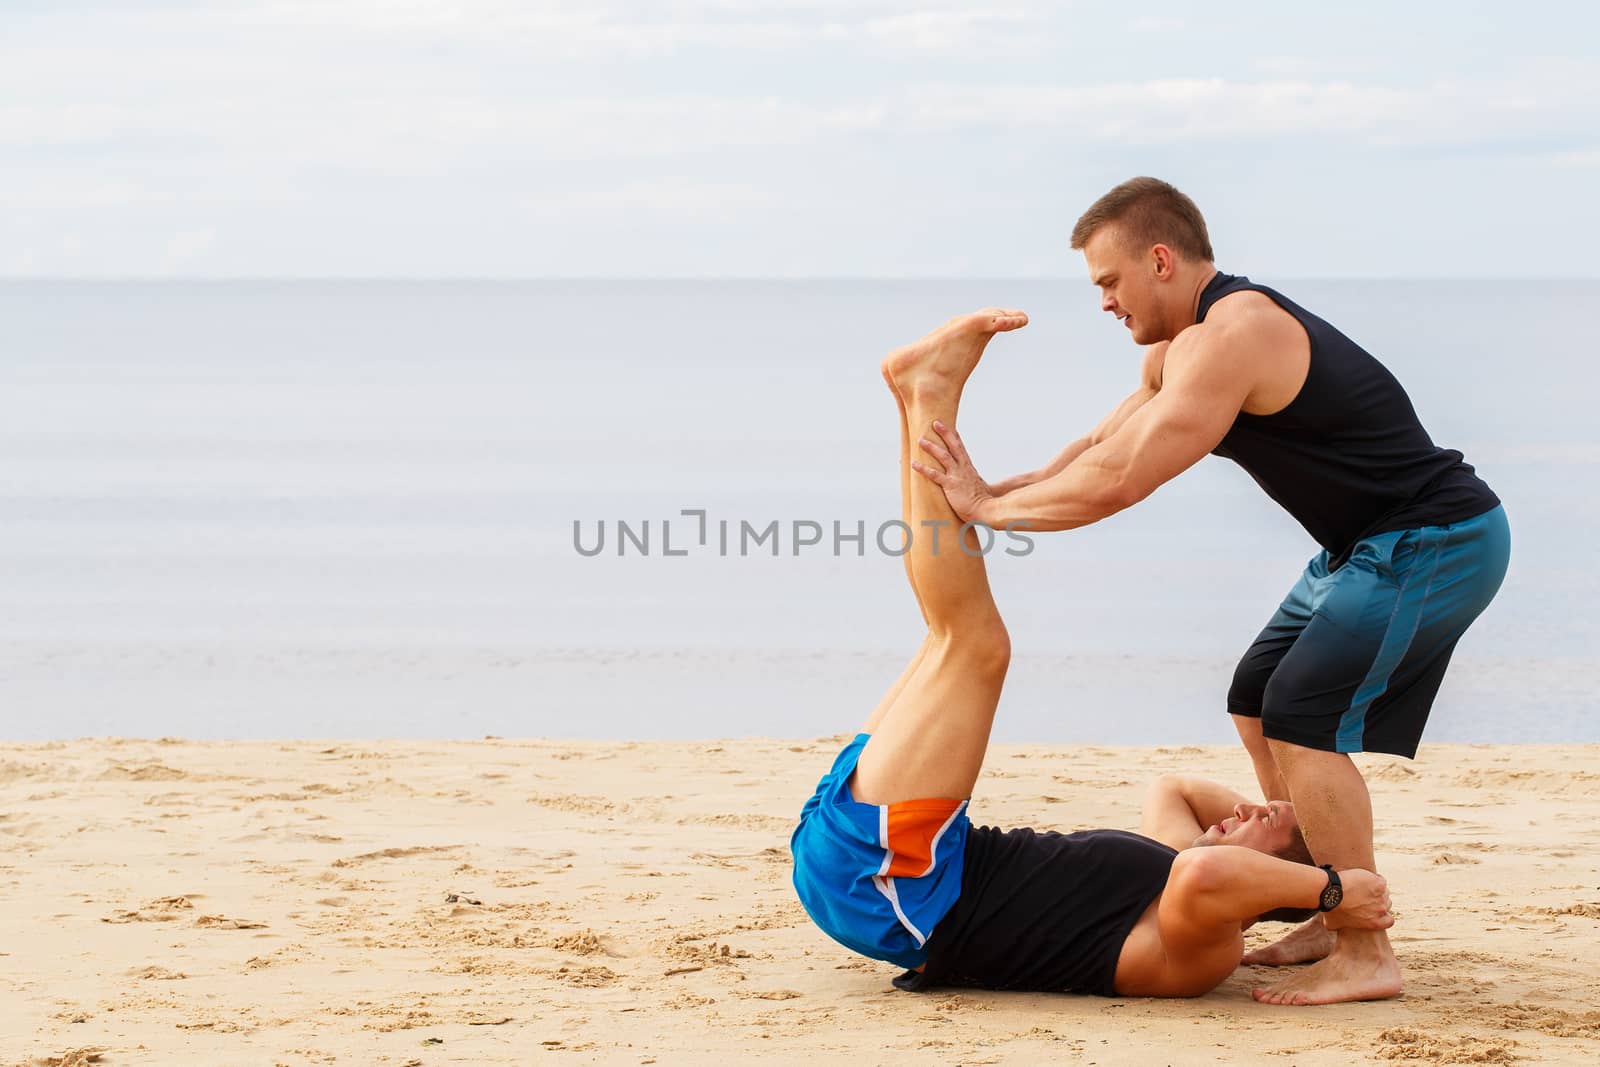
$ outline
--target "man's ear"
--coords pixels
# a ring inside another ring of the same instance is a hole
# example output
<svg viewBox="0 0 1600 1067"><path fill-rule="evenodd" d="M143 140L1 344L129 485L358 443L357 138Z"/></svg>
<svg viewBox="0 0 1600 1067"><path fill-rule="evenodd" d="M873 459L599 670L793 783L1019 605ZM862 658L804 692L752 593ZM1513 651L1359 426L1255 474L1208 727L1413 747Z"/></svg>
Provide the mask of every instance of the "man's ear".
<svg viewBox="0 0 1600 1067"><path fill-rule="evenodd" d="M1153 258L1153 268L1158 279L1170 278L1174 269L1174 259L1171 249L1163 244L1155 244L1150 251Z"/></svg>

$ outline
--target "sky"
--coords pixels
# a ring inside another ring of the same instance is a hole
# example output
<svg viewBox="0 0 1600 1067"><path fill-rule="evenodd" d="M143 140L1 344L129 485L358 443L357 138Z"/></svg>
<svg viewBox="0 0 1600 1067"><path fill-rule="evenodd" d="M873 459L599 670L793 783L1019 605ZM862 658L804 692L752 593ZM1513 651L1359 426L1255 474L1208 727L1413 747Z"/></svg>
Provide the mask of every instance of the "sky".
<svg viewBox="0 0 1600 1067"><path fill-rule="evenodd" d="M1110 4L943 0L386 0L264 0L260 3L0 0L0 277L1073 277L1084 268L1066 240L1076 216L1113 183L1140 173L1169 179L1201 204L1223 269L1279 277L1600 277L1600 8L1574 3Z"/></svg>

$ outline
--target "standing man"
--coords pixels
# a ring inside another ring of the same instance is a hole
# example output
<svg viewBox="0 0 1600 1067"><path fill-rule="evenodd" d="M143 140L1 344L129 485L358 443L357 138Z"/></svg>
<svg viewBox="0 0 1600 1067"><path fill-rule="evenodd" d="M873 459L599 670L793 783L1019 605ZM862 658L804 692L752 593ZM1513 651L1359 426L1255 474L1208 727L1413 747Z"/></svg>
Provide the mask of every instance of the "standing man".
<svg viewBox="0 0 1600 1067"><path fill-rule="evenodd" d="M1083 213L1072 234L1102 301L1145 350L1139 388L1095 428L1036 471L989 485L979 476L955 430L941 423L919 444L932 461L913 468L941 487L961 520L1038 531L1067 530L1095 522L1135 504L1211 452L1236 461L1323 546L1237 666L1227 705L1268 800L1290 799L1317 862L1375 871L1370 793L1348 753L1376 750L1412 758L1454 646L1500 587L1509 557L1509 528L1498 498L1457 452L1434 445L1398 381L1378 361L1338 330L1272 289L1217 270L1203 217L1193 201L1166 182L1141 176L1114 188ZM1402 989L1400 968L1385 931L1342 929L1333 934L1315 920L1251 961L1269 963L1320 962L1253 995L1263 1003L1310 1004L1387 998Z"/></svg>

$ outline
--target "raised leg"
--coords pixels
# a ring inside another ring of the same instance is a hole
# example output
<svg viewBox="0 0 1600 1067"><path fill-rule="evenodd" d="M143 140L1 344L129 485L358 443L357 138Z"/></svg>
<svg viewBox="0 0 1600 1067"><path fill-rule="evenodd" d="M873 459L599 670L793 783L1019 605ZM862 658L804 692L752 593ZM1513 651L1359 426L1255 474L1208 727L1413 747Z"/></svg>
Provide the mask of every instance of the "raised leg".
<svg viewBox="0 0 1600 1067"><path fill-rule="evenodd" d="M911 523L910 489L912 478L910 463L912 459L905 403L889 370L889 361L885 360L882 369L884 380L888 384L898 411L898 425L900 456L900 484L903 522ZM931 642L929 637L925 636L907 666L874 709L861 731L870 734L875 733L879 725L925 657ZM926 624L927 615L917 588L909 554L902 557L908 580Z"/></svg>
<svg viewBox="0 0 1600 1067"><path fill-rule="evenodd" d="M932 643L931 635L926 635L902 673L890 687L861 728L861 733L876 734L884 718L897 701L900 694L920 667Z"/></svg>
<svg viewBox="0 0 1600 1067"><path fill-rule="evenodd" d="M1340 870L1351 867L1375 870L1372 812L1369 793L1362 775L1348 755L1311 749L1275 740L1271 742L1274 757L1285 778L1306 843L1315 858ZM1402 985L1401 972L1385 931L1341 928L1335 931L1335 942L1327 958L1271 986L1254 990L1255 999L1264 1003L1303 1005L1389 998L1400 993Z"/></svg>
<svg viewBox="0 0 1600 1067"><path fill-rule="evenodd" d="M912 461L910 433L905 402L890 371L890 359L885 359L881 369L883 377L894 399L899 415L898 429L899 433L900 455L899 464L902 520L909 525L911 521L911 486L914 476L910 465ZM912 569L910 554L906 554L902 559L909 582L925 622L928 618ZM927 646L925 641L913 661L920 656Z"/></svg>
<svg viewBox="0 0 1600 1067"><path fill-rule="evenodd" d="M990 592L978 537L969 530L963 538L958 520L938 486L911 474L909 467L911 440L929 434L935 418L954 426L962 388L993 334L1021 327L1028 319L1020 312L992 309L955 319L918 342L892 353L884 362L884 372L904 413L901 467L904 520L912 531L911 546L903 559L929 629L917 658L870 720L872 737L861 753L851 787L856 800L877 804L928 798L965 798L970 796L981 767L1009 658L1009 640Z"/></svg>

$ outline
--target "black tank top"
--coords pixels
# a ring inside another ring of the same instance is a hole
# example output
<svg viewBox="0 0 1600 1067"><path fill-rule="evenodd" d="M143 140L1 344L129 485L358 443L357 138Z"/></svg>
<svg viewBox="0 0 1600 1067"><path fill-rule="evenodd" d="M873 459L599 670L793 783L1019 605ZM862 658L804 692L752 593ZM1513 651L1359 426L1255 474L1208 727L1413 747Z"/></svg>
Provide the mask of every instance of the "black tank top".
<svg viewBox="0 0 1600 1067"><path fill-rule="evenodd" d="M1123 944L1148 906L1164 891L1176 853L1172 848L1143 836L1119 830L1091 830L1069 833L973 826L967 835L959 897L930 934L924 971L908 971L893 981L896 987L913 992L945 986L1115 994L1114 978Z"/></svg>
<svg viewBox="0 0 1600 1067"><path fill-rule="evenodd" d="M1500 500L1456 451L1437 447L1423 428L1401 383L1376 359L1329 324L1272 289L1219 271L1200 293L1197 323L1221 297L1247 290L1264 294L1301 324L1310 340L1310 366L1301 390L1285 408L1269 416L1241 412L1213 453L1234 460L1329 552L1330 568L1342 565L1357 541L1377 533L1458 522L1492 509Z"/></svg>

